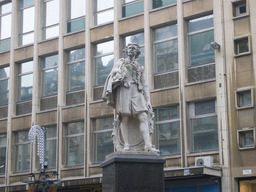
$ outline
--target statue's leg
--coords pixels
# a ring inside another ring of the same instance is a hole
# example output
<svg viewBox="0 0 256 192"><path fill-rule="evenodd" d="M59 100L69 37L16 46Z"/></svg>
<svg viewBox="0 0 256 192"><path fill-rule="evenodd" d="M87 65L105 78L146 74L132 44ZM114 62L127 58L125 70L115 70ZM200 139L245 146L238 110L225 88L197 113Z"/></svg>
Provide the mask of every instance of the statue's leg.
<svg viewBox="0 0 256 192"><path fill-rule="evenodd" d="M149 132L149 126L148 117L146 113L147 112L143 112L138 115L138 116L140 123L140 130L142 134L145 144L145 149L146 151L151 150L152 146L152 145Z"/></svg>
<svg viewBox="0 0 256 192"><path fill-rule="evenodd" d="M129 116L122 116L122 118L120 126L123 139L124 143L124 150L127 151L128 151L130 146L128 140L128 122Z"/></svg>

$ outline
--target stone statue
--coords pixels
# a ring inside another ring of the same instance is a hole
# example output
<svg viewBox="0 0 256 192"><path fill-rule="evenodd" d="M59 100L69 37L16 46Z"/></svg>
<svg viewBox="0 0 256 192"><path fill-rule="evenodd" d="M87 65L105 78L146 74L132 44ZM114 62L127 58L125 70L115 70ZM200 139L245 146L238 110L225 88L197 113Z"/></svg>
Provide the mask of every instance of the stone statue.
<svg viewBox="0 0 256 192"><path fill-rule="evenodd" d="M112 70L106 80L102 96L103 100L107 101L107 104L115 109L117 116L115 120L113 133L112 134L114 145L117 151L143 151L160 152L152 146L151 137L154 128L153 121L154 115L150 101L150 93L145 78L144 66L140 65L135 59L140 55L140 46L135 43L131 44L128 44L125 50L128 57L126 59L122 58L115 63Z"/></svg>

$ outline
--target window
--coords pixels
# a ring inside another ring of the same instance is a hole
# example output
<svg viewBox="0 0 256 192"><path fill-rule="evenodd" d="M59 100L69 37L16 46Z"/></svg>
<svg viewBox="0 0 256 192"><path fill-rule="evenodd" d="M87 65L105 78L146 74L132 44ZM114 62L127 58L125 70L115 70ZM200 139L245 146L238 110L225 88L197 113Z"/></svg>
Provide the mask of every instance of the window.
<svg viewBox="0 0 256 192"><path fill-rule="evenodd" d="M156 8L164 6L173 4L177 3L177 0L153 0L153 8Z"/></svg>
<svg viewBox="0 0 256 192"><path fill-rule="evenodd" d="M33 80L33 61L28 61L30 62L25 62L18 65L18 102L29 100L33 99L32 98Z"/></svg>
<svg viewBox="0 0 256 192"><path fill-rule="evenodd" d="M256 180L254 179L251 180L239 180L239 192L246 192L250 191L252 192L256 190L256 188L255 184ZM248 179L248 177L246 178Z"/></svg>
<svg viewBox="0 0 256 192"><path fill-rule="evenodd" d="M178 85L179 81L178 74L178 49L177 28L177 24L169 26L168 26L156 29L154 32L154 85L155 89L173 86Z"/></svg>
<svg viewBox="0 0 256 192"><path fill-rule="evenodd" d="M238 56L250 53L251 52L250 48L251 50L250 45L250 36L245 36L247 37L240 37L235 39L234 41L235 47L234 45L235 49L235 56Z"/></svg>
<svg viewBox="0 0 256 192"><path fill-rule="evenodd" d="M166 156L169 155L180 154L180 127L179 110L179 106L173 106L171 107L164 107L155 109L156 121L155 123L156 127L156 133L155 131L156 137L156 144L158 148L160 151L160 155Z"/></svg>
<svg viewBox="0 0 256 192"><path fill-rule="evenodd" d="M238 141L239 149L246 149L255 148L255 128L245 128L241 130L238 130Z"/></svg>
<svg viewBox="0 0 256 192"><path fill-rule="evenodd" d="M80 48L82 49L78 49L70 51L68 55L67 72L68 78L67 76L68 82L67 87L67 91L73 91L77 90L84 89L85 85L85 48Z"/></svg>
<svg viewBox="0 0 256 192"><path fill-rule="evenodd" d="M144 0L123 0L122 11L122 17L128 17L136 14L143 13L144 11Z"/></svg>
<svg viewBox="0 0 256 192"><path fill-rule="evenodd" d="M210 44L214 41L213 20L213 15L208 15L210 16L206 16L190 20L189 19L188 26L188 46L189 60L188 79L189 83L199 81L215 78L215 53L214 49L212 49Z"/></svg>
<svg viewBox="0 0 256 192"><path fill-rule="evenodd" d="M113 117L104 117L102 118L94 119L93 122L93 130L94 128L93 135L93 162L96 163L101 162L105 160L105 156L115 151L114 150L113 140L111 136L113 128Z"/></svg>
<svg viewBox="0 0 256 192"><path fill-rule="evenodd" d="M96 25L100 25L105 23L112 22L114 19L114 0L95 0L94 3L94 24Z"/></svg>
<svg viewBox="0 0 256 192"><path fill-rule="evenodd" d="M82 122L77 122L75 123L71 123L67 124L66 130L65 143L65 152L66 150L65 157L65 165L68 166L72 166L83 165L84 163L84 123Z"/></svg>
<svg viewBox="0 0 256 192"><path fill-rule="evenodd" d="M6 134L0 134L0 174L4 174L5 173L6 165Z"/></svg>
<svg viewBox="0 0 256 192"><path fill-rule="evenodd" d="M0 68L0 106L2 105L6 105L8 104L8 100L9 86L9 79L10 71L10 67L3 67L5 68Z"/></svg>
<svg viewBox="0 0 256 192"><path fill-rule="evenodd" d="M243 16L248 14L247 11L247 9L246 0L241 0L232 2L233 4L233 15L234 17L238 17Z"/></svg>
<svg viewBox="0 0 256 192"><path fill-rule="evenodd" d="M129 43L136 43L141 47L140 49L141 53L137 59L136 59L138 63L139 63L144 66L145 61L144 57L145 53L144 44L144 33L142 32L143 33L134 34L136 35L127 36L124 38L123 53L123 57L126 57L125 48Z"/></svg>
<svg viewBox="0 0 256 192"><path fill-rule="evenodd" d="M105 84L106 79L113 67L114 61L114 41L109 41L107 42L101 43L96 45L95 47L94 60L94 100L102 99L101 98L103 89L103 85Z"/></svg>
<svg viewBox="0 0 256 192"><path fill-rule="evenodd" d="M41 77L42 75L42 91L41 95L43 96L47 96L56 95L58 90L58 55L52 55L54 56L50 56L42 58L42 66L41 68L42 72Z"/></svg>
<svg viewBox="0 0 256 192"><path fill-rule="evenodd" d="M191 152L197 152L213 150L218 150L218 131L217 120L216 107L215 100L208 100L204 101L201 101L189 104L190 130L190 146Z"/></svg>
<svg viewBox="0 0 256 192"><path fill-rule="evenodd" d="M59 19L59 0L43 0L43 15L44 13L43 20L43 40L51 38L56 37L59 35L59 25L58 27Z"/></svg>
<svg viewBox="0 0 256 192"><path fill-rule="evenodd" d="M238 109L243 108L253 107L253 89L248 89L246 90L238 90L236 93L236 99L237 107Z"/></svg>
<svg viewBox="0 0 256 192"><path fill-rule="evenodd" d="M48 168L56 168L56 160L57 150L56 151L57 144L56 146L57 140L57 131L56 126L52 126L50 127L46 127L46 159L48 163Z"/></svg>
<svg viewBox="0 0 256 192"><path fill-rule="evenodd" d="M69 17L67 23L67 33L68 33L81 30L85 28L85 23L86 1L84 0L68 0Z"/></svg>
<svg viewBox="0 0 256 192"><path fill-rule="evenodd" d="M33 43L34 41L34 25L35 13L35 9L34 5L35 1L33 0L19 0L19 4L20 14L19 19L20 19L19 38L19 46L21 46Z"/></svg>
<svg viewBox="0 0 256 192"><path fill-rule="evenodd" d="M11 31L11 20L12 2L0 5L0 27L1 32L0 37L0 52L6 51L10 49L10 45Z"/></svg>
<svg viewBox="0 0 256 192"><path fill-rule="evenodd" d="M18 132L14 133L15 141L15 164L14 171L17 172L28 172L30 169L30 142L28 138L28 131L20 131L22 132Z"/></svg>

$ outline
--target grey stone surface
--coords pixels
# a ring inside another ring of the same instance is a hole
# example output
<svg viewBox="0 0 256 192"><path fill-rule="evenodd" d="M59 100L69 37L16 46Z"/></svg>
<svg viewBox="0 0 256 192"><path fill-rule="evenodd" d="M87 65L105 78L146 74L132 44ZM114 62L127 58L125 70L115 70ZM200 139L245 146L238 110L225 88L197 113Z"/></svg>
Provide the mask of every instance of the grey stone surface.
<svg viewBox="0 0 256 192"><path fill-rule="evenodd" d="M102 163L101 166L103 169L103 178L102 182L103 188L103 192L164 192L164 182L163 165L165 162L165 160L157 155L155 155L152 153L145 153L147 152L139 154L125 153L114 153L109 156L107 160Z"/></svg>

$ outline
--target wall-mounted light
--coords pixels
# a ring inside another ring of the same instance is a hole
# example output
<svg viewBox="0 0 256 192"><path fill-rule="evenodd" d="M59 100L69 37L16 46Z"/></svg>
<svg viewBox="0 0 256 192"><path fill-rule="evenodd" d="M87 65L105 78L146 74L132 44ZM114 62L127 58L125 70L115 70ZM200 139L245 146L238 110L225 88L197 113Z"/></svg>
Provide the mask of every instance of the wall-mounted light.
<svg viewBox="0 0 256 192"><path fill-rule="evenodd" d="M219 53L220 49L220 45L216 42L211 42L210 46L211 44L211 46L214 50L218 50Z"/></svg>

